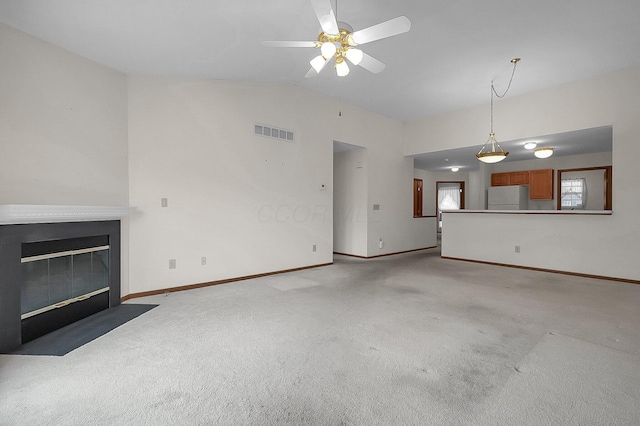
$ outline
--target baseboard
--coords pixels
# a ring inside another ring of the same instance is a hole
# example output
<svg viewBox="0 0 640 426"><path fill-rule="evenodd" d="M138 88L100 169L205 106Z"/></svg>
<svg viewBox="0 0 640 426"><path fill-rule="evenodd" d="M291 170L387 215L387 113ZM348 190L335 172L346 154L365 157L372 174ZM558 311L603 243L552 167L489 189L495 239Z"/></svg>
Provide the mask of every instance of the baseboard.
<svg viewBox="0 0 640 426"><path fill-rule="evenodd" d="M431 246L433 247L428 247L398 252L384 254L366 257L367 256L362 256L356 255L337 252L332 252L335 254L345 256L358 258L363 259L371 259L375 258L391 256L401 254L415 252L430 249L437 248L437 246Z"/></svg>
<svg viewBox="0 0 640 426"><path fill-rule="evenodd" d="M507 264L492 262L444 256L441 256L442 259L461 261L484 264L496 266L506 267L529 270L542 272L546 272L559 274L598 279L635 284L640 284L640 280L634 280L630 279L596 275L565 271L542 268L524 266L520 265Z"/></svg>
<svg viewBox="0 0 640 426"><path fill-rule="evenodd" d="M285 273L311 269L319 267L328 266L333 264L333 262L320 264L284 270L270 272L221 280L174 287L130 294L121 298L122 302L135 298L157 295L173 292L189 290L234 282L257 278L280 274Z"/></svg>

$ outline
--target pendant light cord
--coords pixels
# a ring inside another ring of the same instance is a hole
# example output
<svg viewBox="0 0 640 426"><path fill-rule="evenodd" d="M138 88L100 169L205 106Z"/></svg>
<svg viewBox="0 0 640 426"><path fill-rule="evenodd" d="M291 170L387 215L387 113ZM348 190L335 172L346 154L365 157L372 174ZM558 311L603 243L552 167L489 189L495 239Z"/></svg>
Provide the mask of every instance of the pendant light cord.
<svg viewBox="0 0 640 426"><path fill-rule="evenodd" d="M492 135L493 133L493 97L494 95L499 98L503 98L509 90L512 83L516 68L517 64L521 59L517 58L512 60L513 66L512 73L508 85L506 89L502 95L498 94L495 89L493 79L491 82L491 94L490 111L491 115L490 126L490 131Z"/></svg>
<svg viewBox="0 0 640 426"><path fill-rule="evenodd" d="M491 84L491 89L493 94L499 98L503 98L507 93L509 90L512 83L516 68L518 62L521 59L517 58L513 60L512 59L513 65L513 67L511 76L508 85L506 89L502 95L499 95L495 90L494 86L494 82L492 79Z"/></svg>

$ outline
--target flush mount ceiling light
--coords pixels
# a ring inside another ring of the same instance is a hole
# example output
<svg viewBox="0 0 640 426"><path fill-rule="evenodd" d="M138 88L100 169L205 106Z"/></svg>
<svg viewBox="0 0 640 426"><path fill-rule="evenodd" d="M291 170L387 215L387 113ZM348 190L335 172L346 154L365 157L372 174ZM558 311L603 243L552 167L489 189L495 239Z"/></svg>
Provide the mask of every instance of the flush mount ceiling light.
<svg viewBox="0 0 640 426"><path fill-rule="evenodd" d="M550 157L554 152L554 148L546 147L542 147L544 148L538 148L534 150L534 154L537 158L541 158L541 159Z"/></svg>
<svg viewBox="0 0 640 426"><path fill-rule="evenodd" d="M311 3L320 24L322 31L318 36L316 41L263 41L263 45L271 47L310 47L320 49L320 54L310 61L312 67L306 75L307 79L320 73L327 63L334 59L334 66L337 75L342 77L348 75L350 71L347 61L354 65L358 65L373 73L379 73L387 66L380 61L368 55L355 47L360 45L407 32L410 30L411 22L406 16L401 16L361 30L355 31L346 23L337 21L337 1L335 14L330 0L311 0Z"/></svg>
<svg viewBox="0 0 640 426"><path fill-rule="evenodd" d="M509 153L509 152L504 151L495 138L495 134L493 130L493 98L494 94L499 98L503 98L508 91L511 85L517 64L522 59L518 58L515 58L510 61L513 65L512 73L507 88L501 96L495 90L493 81L491 81L490 121L490 131L489 138L482 147L480 151L475 155L479 160L485 163L496 163L505 159Z"/></svg>
<svg viewBox="0 0 640 426"><path fill-rule="evenodd" d="M524 144L524 148L528 150L532 150L532 149L536 148L537 144L538 143L532 142L528 142Z"/></svg>
<svg viewBox="0 0 640 426"><path fill-rule="evenodd" d="M459 167L451 167L451 171L454 172L455 172L459 171Z"/></svg>

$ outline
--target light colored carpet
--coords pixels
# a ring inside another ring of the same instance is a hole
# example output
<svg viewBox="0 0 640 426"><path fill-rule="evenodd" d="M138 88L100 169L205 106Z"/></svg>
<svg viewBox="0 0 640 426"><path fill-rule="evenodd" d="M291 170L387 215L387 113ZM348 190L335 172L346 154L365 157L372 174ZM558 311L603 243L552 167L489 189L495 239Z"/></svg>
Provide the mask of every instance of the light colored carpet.
<svg viewBox="0 0 640 426"><path fill-rule="evenodd" d="M62 424L67 425L141 425L210 424L233 425L516 424L639 424L638 409L640 338L640 286L439 259L437 250L426 251L366 261L337 256L332 266L158 296L135 299L131 303L152 303L160 306L63 357L0 355L0 425Z"/></svg>
<svg viewBox="0 0 640 426"><path fill-rule="evenodd" d="M638 425L640 421L640 357L600 345L566 336L548 333L515 368L518 374L513 374L489 406L488 413L479 424L520 424L579 425Z"/></svg>

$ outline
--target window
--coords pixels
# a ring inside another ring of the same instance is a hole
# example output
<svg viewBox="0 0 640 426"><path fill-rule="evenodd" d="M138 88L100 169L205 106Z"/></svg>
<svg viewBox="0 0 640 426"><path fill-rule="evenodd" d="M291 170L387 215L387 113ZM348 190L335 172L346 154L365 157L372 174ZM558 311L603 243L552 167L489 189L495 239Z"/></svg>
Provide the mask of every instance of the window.
<svg viewBox="0 0 640 426"><path fill-rule="evenodd" d="M586 197L587 195L586 178L573 178L571 179L561 179L561 205L562 209L584 209L586 205Z"/></svg>
<svg viewBox="0 0 640 426"><path fill-rule="evenodd" d="M436 182L436 201L438 220L438 232L442 232L442 210L455 210L464 209L464 181L457 181L455 182Z"/></svg>

